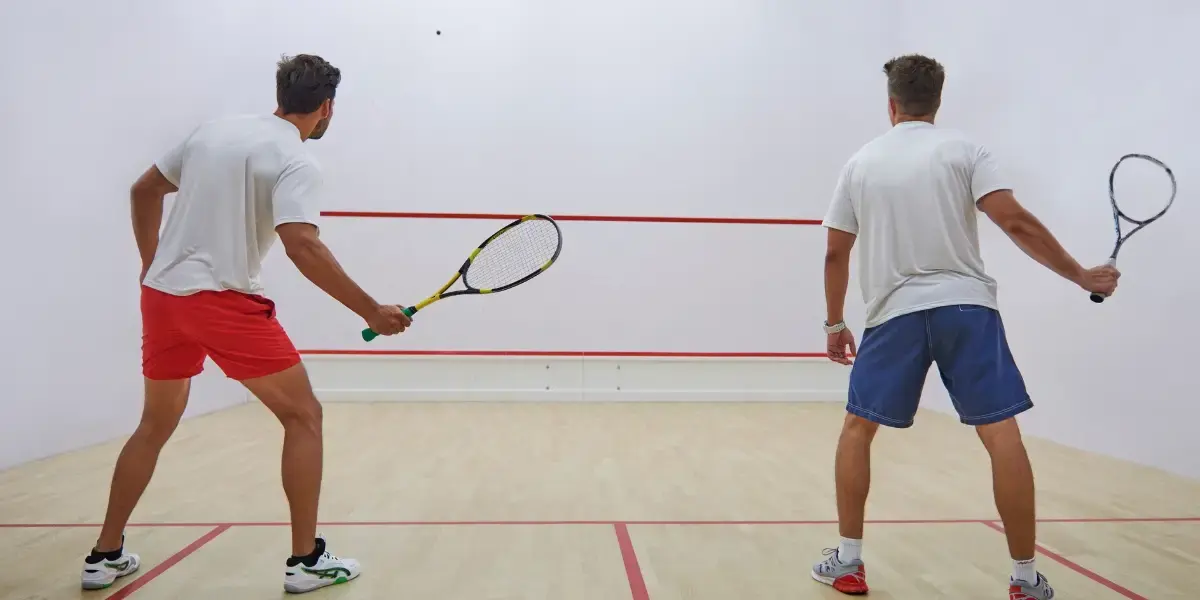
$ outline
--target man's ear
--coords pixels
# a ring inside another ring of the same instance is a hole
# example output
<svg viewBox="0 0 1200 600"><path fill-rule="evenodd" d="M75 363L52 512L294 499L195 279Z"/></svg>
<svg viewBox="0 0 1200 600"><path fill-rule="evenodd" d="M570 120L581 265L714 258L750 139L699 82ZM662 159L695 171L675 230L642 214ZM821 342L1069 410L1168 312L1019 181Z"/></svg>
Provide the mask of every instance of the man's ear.
<svg viewBox="0 0 1200 600"><path fill-rule="evenodd" d="M333 110L333 99L328 99L324 101L321 107L321 118L326 119L331 117Z"/></svg>

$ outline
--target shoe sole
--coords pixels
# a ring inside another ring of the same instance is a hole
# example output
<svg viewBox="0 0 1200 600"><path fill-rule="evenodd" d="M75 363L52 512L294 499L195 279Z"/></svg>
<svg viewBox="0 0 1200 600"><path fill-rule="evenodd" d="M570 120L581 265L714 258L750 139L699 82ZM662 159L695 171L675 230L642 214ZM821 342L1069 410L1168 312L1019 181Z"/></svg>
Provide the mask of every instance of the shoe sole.
<svg viewBox="0 0 1200 600"><path fill-rule="evenodd" d="M116 580L134 573L138 571L140 567L140 563L128 572L116 575L112 581L106 583L102 582L96 582L82 581L81 586L83 590L101 590L110 588L111 586L115 584Z"/></svg>
<svg viewBox="0 0 1200 600"><path fill-rule="evenodd" d="M836 579L819 575L816 571L811 571L810 574L813 579L818 582L827 585L844 594L857 596L860 595L867 595L869 591L853 592L849 592L837 589L834 585Z"/></svg>
<svg viewBox="0 0 1200 600"><path fill-rule="evenodd" d="M347 577L339 577L332 581L324 581L318 582L312 587L300 587L287 583L284 584L284 589L286 593L296 594L305 593L331 586L347 583L357 578L362 573L360 572Z"/></svg>

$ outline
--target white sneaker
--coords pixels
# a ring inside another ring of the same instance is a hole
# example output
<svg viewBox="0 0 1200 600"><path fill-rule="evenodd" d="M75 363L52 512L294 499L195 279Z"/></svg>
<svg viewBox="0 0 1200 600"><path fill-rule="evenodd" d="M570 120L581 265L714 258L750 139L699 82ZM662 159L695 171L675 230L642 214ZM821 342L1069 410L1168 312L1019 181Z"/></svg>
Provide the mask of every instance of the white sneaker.
<svg viewBox="0 0 1200 600"><path fill-rule="evenodd" d="M122 549L122 555L117 560L109 560L89 554L85 559L81 575L82 588L86 590L106 589L113 585L116 579L133 573L140 568L140 557L136 554L126 552Z"/></svg>
<svg viewBox="0 0 1200 600"><path fill-rule="evenodd" d="M329 553L326 549L326 540L320 536L316 540L316 551L320 555L315 564L311 566L301 563L291 564L291 558L285 572L284 590L289 593L304 593L332 585L345 583L358 577L362 571L357 560L351 559L343 559Z"/></svg>

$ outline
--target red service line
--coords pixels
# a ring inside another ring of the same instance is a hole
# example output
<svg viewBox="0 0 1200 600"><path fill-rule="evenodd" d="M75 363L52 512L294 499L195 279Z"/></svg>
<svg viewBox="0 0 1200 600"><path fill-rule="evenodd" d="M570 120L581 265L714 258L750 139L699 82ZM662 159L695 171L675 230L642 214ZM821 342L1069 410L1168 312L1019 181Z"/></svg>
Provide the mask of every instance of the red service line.
<svg viewBox="0 0 1200 600"><path fill-rule="evenodd" d="M838 524L836 519L818 519L814 520L438 520L322 521L319 525L332 527L345 526L610 526L621 524L628 526L805 526ZM1038 523L1200 523L1200 516L1182 517L1121 517L1071 518L1038 518ZM289 522L248 521L244 522L141 522L129 523L129 527L214 528L243 527L289 527ZM865 524L884 525L992 524L994 519L965 519L868 519ZM82 523L0 523L0 528L100 528L100 523Z"/></svg>
<svg viewBox="0 0 1200 600"><path fill-rule="evenodd" d="M499 356L528 357L609 357L646 358L764 358L777 359L826 358L826 353L810 352L682 352L660 351L598 351L576 350L392 350L338 349L304 349L299 351L301 355L320 356L472 356L478 357Z"/></svg>
<svg viewBox="0 0 1200 600"><path fill-rule="evenodd" d="M633 600L649 600L649 593L629 533L627 525L623 523L618 523L613 525L624 565Z"/></svg>
<svg viewBox="0 0 1200 600"><path fill-rule="evenodd" d="M668 223L721 224L766 225L819 225L823 222L818 219L760 218L715 217L649 216L615 215L548 215L558 221ZM514 220L526 215L520 214L482 213L397 212L369 211L322 211L321 215L325 217L358 218L442 219L461 220Z"/></svg>
<svg viewBox="0 0 1200 600"><path fill-rule="evenodd" d="M207 533L154 567L149 571L130 582L109 596L108 600L123 600L168 570L230 528L229 524L223 524L215 527Z"/></svg>
<svg viewBox="0 0 1200 600"><path fill-rule="evenodd" d="M1037 552L1059 563L1065 567L1130 600L1148 600L1148 599L1074 562L1059 554L1052 551L1040 544L1035 544ZM988 527L1003 534L1005 528L995 522L982 522Z"/></svg>

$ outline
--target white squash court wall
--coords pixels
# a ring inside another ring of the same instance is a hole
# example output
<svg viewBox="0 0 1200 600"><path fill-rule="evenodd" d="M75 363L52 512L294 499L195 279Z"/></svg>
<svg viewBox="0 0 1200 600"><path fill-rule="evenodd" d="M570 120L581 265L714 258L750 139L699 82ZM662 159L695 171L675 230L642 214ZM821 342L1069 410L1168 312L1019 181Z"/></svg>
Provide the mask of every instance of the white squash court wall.
<svg viewBox="0 0 1200 600"><path fill-rule="evenodd" d="M881 62L911 50L934 54L950 69L943 122L966 129L995 148L1013 169L1021 195L1082 258L1102 259L1110 244L1103 179L1116 156L1134 150L1161 155L1180 172L1181 199L1169 218L1129 246L1121 265L1128 274L1120 297L1099 308L1034 264L985 226L985 257L1000 280L1009 333L1040 407L1023 420L1030 430L1075 445L1200 476L1200 448L1184 427L1200 415L1187 397L1183 345L1167 341L1168 331L1196 332L1181 306L1195 282L1172 279L1155 255L1196 256L1196 243L1183 235L1194 155L1182 146L1197 93L1189 79L1171 75L1183 68L1197 9L1184 2L1146 3L1142 19L1094 4L1058 8L940 4L935 17L918 17L918 3L792 3L746 0L568 3L535 0L348 3L339 10L312 0L282 2L124 3L124 11L66 0L4 6L3 45L30 61L17 67L15 131L4 138L5 197L19 198L8 256L29 255L54 230L56 240L39 260L15 264L15 282L49 276L39 299L6 296L5 358L8 412L0 464L13 464L130 431L139 409L136 294L136 258L127 225L126 186L153 157L208 115L271 109L273 61L282 53L318 52L345 72L332 133L312 146L327 167L329 210L350 210L821 218L838 167L859 145L886 128ZM365 344L356 337L362 323L301 279L279 251L269 259L268 287L299 346L310 349L770 352L820 352L822 229L813 226L563 223L566 243L560 265L526 288L484 299L451 300L427 310L405 336ZM308 361L325 400L436 399L837 399L844 396L846 371L818 360L540 357L310 357ZM390 219L327 219L323 235L352 274L382 299L412 303L441 283L467 250L499 222ZM242 401L236 387L211 374L193 399L199 412ZM1118 55L1112 36L1134 23L1127 35L1155 37ZM46 364L83 364L77 377L46 376ZM47 323L71 333L48 341L36 339ZM860 327L861 307L854 282L848 314ZM946 409L938 386L930 385L930 406Z"/></svg>

